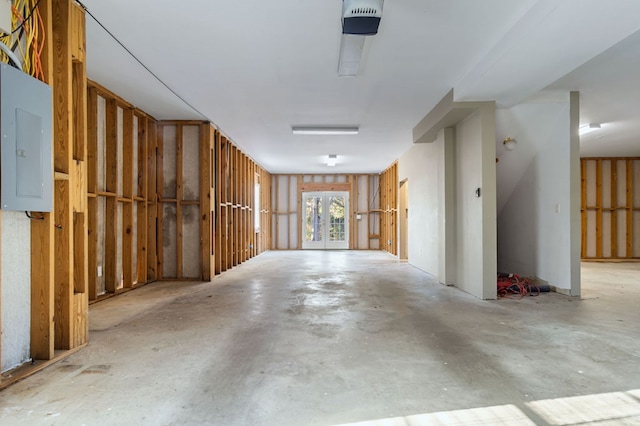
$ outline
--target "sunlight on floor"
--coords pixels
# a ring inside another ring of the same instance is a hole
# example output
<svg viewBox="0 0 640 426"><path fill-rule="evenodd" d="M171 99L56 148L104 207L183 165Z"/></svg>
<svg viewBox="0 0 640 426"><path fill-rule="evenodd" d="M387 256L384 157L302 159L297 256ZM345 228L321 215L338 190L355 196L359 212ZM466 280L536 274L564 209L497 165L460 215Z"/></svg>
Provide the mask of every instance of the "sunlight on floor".
<svg viewBox="0 0 640 426"><path fill-rule="evenodd" d="M530 402L525 405L533 414L551 425L620 425L640 425L640 390L634 390L627 392L619 392L553 399ZM346 424L339 426L426 426L445 425L449 426L496 425L537 425L534 421L515 405L497 406L432 413Z"/></svg>

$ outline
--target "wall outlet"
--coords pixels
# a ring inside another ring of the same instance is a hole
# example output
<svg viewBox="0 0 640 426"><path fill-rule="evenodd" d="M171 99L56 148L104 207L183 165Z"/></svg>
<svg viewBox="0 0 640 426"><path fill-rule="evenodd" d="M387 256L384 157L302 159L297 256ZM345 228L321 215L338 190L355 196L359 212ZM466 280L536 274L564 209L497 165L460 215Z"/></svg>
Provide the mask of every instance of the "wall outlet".
<svg viewBox="0 0 640 426"><path fill-rule="evenodd" d="M102 266L98 266L97 269L97 276L100 277L102 276Z"/></svg>
<svg viewBox="0 0 640 426"><path fill-rule="evenodd" d="M361 214L357 214L356 217L357 220L361 220L362 219L362 215Z"/></svg>

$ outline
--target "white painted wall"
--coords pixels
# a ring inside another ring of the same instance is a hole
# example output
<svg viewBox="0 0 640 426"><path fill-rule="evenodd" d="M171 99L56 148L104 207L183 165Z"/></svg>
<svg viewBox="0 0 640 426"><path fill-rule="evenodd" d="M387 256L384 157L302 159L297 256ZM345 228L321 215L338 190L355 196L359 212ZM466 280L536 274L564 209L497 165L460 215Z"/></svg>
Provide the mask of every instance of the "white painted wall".
<svg viewBox="0 0 640 426"><path fill-rule="evenodd" d="M456 129L449 128L441 129L435 142L416 144L399 159L399 180L409 179L409 263L437 277L440 282L447 285L454 285L480 298L493 300L496 296L496 262L495 163L495 118L493 106L486 106L457 125ZM475 190L481 187L481 197L476 197Z"/></svg>
<svg viewBox="0 0 640 426"><path fill-rule="evenodd" d="M1 371L3 372L20 365L30 359L30 301L31 293L30 230L30 221L23 212L2 211L0 248L1 258L1 292L2 336Z"/></svg>
<svg viewBox="0 0 640 426"><path fill-rule="evenodd" d="M509 136L519 141L516 149L508 153L502 146L498 146L500 161L497 167L498 197L498 269L502 272L515 273L526 276L535 276L569 293L572 281L572 233L571 190L572 174L570 165L571 157L570 105L568 96L555 102L526 103L497 111L496 118L499 140Z"/></svg>
<svg viewBox="0 0 640 426"><path fill-rule="evenodd" d="M495 201L496 197L495 170L495 120L492 109L484 110L480 109L471 115L456 126L456 209L457 213L456 232L456 286L482 299L496 299L496 262ZM476 191L479 187L481 196L476 196Z"/></svg>
<svg viewBox="0 0 640 426"><path fill-rule="evenodd" d="M408 179L408 208L409 212L408 225L408 263L434 276L439 278L439 228L440 222L439 205L439 195L443 183L440 174L441 165L444 161L444 140L440 136L436 142L430 143L415 144L399 158L398 163L399 182Z"/></svg>

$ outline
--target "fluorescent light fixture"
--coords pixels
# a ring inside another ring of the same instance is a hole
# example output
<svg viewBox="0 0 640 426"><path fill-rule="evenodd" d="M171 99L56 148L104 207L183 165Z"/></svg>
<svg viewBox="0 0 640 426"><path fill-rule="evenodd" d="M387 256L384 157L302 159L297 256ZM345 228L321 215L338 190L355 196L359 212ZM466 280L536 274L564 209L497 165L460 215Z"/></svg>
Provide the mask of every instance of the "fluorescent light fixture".
<svg viewBox="0 0 640 426"><path fill-rule="evenodd" d="M582 135L591 132L595 130L601 129L601 124L597 123L590 123L582 125L579 128L579 135Z"/></svg>
<svg viewBox="0 0 640 426"><path fill-rule="evenodd" d="M327 166L332 167L336 166L337 162L337 156L336 154L332 154L328 156L327 165Z"/></svg>
<svg viewBox="0 0 640 426"><path fill-rule="evenodd" d="M292 126L292 133L295 135L357 135L359 131L359 127L314 127L296 126Z"/></svg>
<svg viewBox="0 0 640 426"><path fill-rule="evenodd" d="M338 64L338 75L342 77L357 76L359 71L367 36L357 35L343 34L341 40L339 61Z"/></svg>

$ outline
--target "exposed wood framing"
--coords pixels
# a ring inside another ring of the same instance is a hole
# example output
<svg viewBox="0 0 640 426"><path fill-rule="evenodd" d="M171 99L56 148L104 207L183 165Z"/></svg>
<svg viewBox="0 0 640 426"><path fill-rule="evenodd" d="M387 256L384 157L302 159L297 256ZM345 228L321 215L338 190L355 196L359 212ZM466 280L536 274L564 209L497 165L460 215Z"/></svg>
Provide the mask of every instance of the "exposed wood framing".
<svg viewBox="0 0 640 426"><path fill-rule="evenodd" d="M158 244L157 236L159 233L157 221L158 215L158 200L157 164L158 128L157 123L147 117L147 130L149 135L147 140L148 144L147 153L147 183L146 187L147 221L147 281L154 281L158 279Z"/></svg>
<svg viewBox="0 0 640 426"><path fill-rule="evenodd" d="M52 213L40 213L43 220L31 221L31 334L31 355L33 359L51 360L54 356L54 266L55 262L54 253L54 222ZM43 52L41 58L45 82L54 85L53 38L53 31L52 0L42 0L38 5L45 29Z"/></svg>
<svg viewBox="0 0 640 426"><path fill-rule="evenodd" d="M396 256L398 249L397 238L397 224L398 202L398 180L397 161L382 173L380 178L381 216L381 248L386 251Z"/></svg>
<svg viewBox="0 0 640 426"><path fill-rule="evenodd" d="M87 166L88 225L89 230L88 247L88 284L89 300L94 301L156 280L155 210L156 206L155 155L156 121L95 82L88 82L88 94L87 117L88 121ZM98 257L98 246L99 234L104 237L104 265ZM105 105L104 117L100 118L98 112L98 99L104 99ZM98 170L103 170L104 189L100 189L98 183ZM105 125L104 141L99 138L100 129L98 124L101 119ZM104 275L104 288L100 292L97 279L98 274ZM104 152L103 164L99 164L100 151ZM104 211L98 211L101 200L106 207Z"/></svg>
<svg viewBox="0 0 640 426"><path fill-rule="evenodd" d="M602 256L602 223L603 219L602 202L602 160L598 159L600 160L596 160L596 257L601 258Z"/></svg>
<svg viewBox="0 0 640 426"><path fill-rule="evenodd" d="M149 234L148 221L149 217L148 206L148 164L149 137L149 121L148 117L138 114L137 116L138 130L138 153L137 157L138 165L135 188L136 194L135 198L137 205L137 246L135 247L134 254L137 258L137 267L135 273L136 279L135 284L146 283L148 279L148 262L147 247L149 243L150 235L155 237L155 233Z"/></svg>
<svg viewBox="0 0 640 426"><path fill-rule="evenodd" d="M105 185L106 193L102 194L97 194L106 197L105 229L104 233L105 237L105 262L104 266L105 286L106 293L115 293L118 287L119 279L117 275L117 239L119 234L117 226L118 220L117 202L118 182L118 126L117 111L118 107L116 99L108 99L106 103L106 136L105 143L106 147L105 166L106 175L105 180Z"/></svg>
<svg viewBox="0 0 640 426"><path fill-rule="evenodd" d="M194 279L194 277L183 275L183 266L187 259L182 255L184 248L190 241L185 235L187 225L184 213L188 206L197 206L200 217L199 239L200 247L200 271L198 279L210 280L214 274L223 272L244 262L262 251L258 249L253 214L258 211L254 206L254 177L256 172L261 170L251 159L208 123L199 122L199 147L197 163L200 173L199 178L200 184L197 199L188 199L194 195L187 196L182 175L193 167L186 165L186 150L193 141L184 139L183 132L188 126L195 126L195 122L174 122L161 122L163 130L171 126L177 128L176 141L177 145L176 158L176 199L160 198L160 205L176 205L176 243L175 247L178 277L170 276L163 272L161 278ZM168 161L168 153L159 147L159 160ZM158 217L160 229L170 230L163 221L171 219ZM162 232L159 238L166 238L168 233ZM158 175L158 179L167 183L167 179ZM158 168L159 174L164 170L159 163ZM162 249L173 246L167 242Z"/></svg>
<svg viewBox="0 0 640 426"><path fill-rule="evenodd" d="M84 11L76 4L68 0L42 0L38 5L45 32L45 43L41 58L46 83L52 86L54 111L53 128L54 140L53 144L55 179L53 212L39 214L42 219L31 223L31 355L34 359L49 360L54 358L56 350L68 350L86 343L88 335L86 304L88 244L87 232L86 167L86 104L84 52Z"/></svg>
<svg viewBox="0 0 640 426"><path fill-rule="evenodd" d="M123 112L122 131L123 129L123 153L122 158L124 163L122 166L122 197L118 200L121 204L123 213L122 218L122 281L124 288L131 288L134 282L133 271L133 229L134 225L133 216L133 166L134 134L134 111L127 107Z"/></svg>
<svg viewBox="0 0 640 426"><path fill-rule="evenodd" d="M610 179L610 201L611 215L610 213L611 229L613 231L617 231L618 228L617 223L617 213L612 207L618 205L617 192L618 192L617 171L617 164L614 160L611 164ZM611 232L610 234L611 254L611 258L618 258L617 241L617 232Z"/></svg>
<svg viewBox="0 0 640 426"><path fill-rule="evenodd" d="M302 197L304 192L348 192L350 201L347 214L350 219L349 249L366 250L372 248L371 240L379 237L365 238L364 242L360 242L358 229L360 225L356 215L361 215L361 220L365 222L364 228L368 234L370 229L379 229L379 211L376 200L368 198L374 194L368 190L371 182L378 181L379 175L338 174L332 175L323 174L313 175L295 174L297 175L280 174L271 176L271 223L273 223L273 234L271 235L272 247L279 250L296 250L302 248L303 232L303 214ZM358 207L359 190L365 191L366 205ZM362 180L364 189L359 186L358 180Z"/></svg>
<svg viewBox="0 0 640 426"><path fill-rule="evenodd" d="M583 158L581 162L582 184L581 192L582 196L581 208L582 232L581 257L585 260L640 261L640 236L636 235L634 227L637 223L640 210L640 195L637 189L640 185L640 158Z"/></svg>
<svg viewBox="0 0 640 426"><path fill-rule="evenodd" d="M219 274L240 264L270 248L271 224L269 219L270 185L270 175L223 135L216 130L212 148L215 158L215 199L213 203L215 220L215 229L214 233L215 249L214 268L215 274ZM255 206L255 181L260 184L260 206ZM260 214L261 224L259 232L255 229L254 214Z"/></svg>
<svg viewBox="0 0 640 426"><path fill-rule="evenodd" d="M214 168L214 153L215 129L209 124L202 124L200 130L201 139L200 146L200 169L201 173L200 192L200 206L201 240L200 244L202 271L202 280L209 281L215 273L215 239L214 235L215 231L214 212Z"/></svg>
<svg viewBox="0 0 640 426"><path fill-rule="evenodd" d="M626 221L627 226L626 239L626 258L634 258L633 247L634 236L633 219L634 214L633 210L634 204L633 190L634 186L633 173L633 163L632 159L626 159L626 210L627 214ZM635 183L640 185L640 182Z"/></svg>

